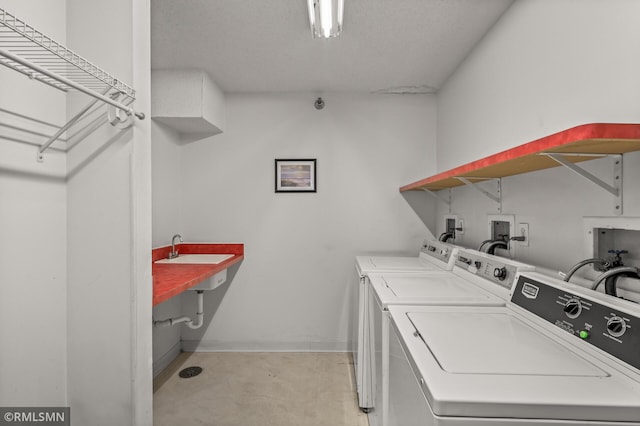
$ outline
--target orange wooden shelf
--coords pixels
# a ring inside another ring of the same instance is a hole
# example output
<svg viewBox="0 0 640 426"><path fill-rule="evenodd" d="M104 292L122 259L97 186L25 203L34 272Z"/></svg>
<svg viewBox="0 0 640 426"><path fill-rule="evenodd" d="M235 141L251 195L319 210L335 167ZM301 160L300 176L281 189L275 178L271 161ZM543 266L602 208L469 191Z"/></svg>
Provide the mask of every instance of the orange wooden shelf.
<svg viewBox="0 0 640 426"><path fill-rule="evenodd" d="M499 178L560 166L558 162L541 153L562 153L567 161L574 163L591 160L595 157L573 155L569 154L620 154L640 150L640 124L593 123L577 126L498 153L400 187L400 192L415 190L428 190L435 191L465 185L457 177L465 178L472 182L486 179Z"/></svg>

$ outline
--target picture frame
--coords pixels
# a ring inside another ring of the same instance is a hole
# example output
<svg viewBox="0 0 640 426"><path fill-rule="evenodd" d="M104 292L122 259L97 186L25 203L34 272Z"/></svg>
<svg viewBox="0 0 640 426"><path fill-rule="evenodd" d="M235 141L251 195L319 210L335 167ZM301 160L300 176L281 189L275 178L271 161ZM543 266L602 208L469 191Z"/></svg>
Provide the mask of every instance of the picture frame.
<svg viewBox="0 0 640 426"><path fill-rule="evenodd" d="M316 167L316 159L275 159L275 193L282 193L288 192L297 193L304 192L315 193L317 190Z"/></svg>

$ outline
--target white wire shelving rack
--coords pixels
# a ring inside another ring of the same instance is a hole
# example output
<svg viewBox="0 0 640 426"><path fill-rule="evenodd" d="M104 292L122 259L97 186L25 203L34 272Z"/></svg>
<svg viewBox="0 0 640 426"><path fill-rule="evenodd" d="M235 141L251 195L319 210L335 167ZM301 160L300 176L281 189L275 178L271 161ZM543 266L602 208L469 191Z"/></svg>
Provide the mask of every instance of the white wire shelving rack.
<svg viewBox="0 0 640 426"><path fill-rule="evenodd" d="M130 106L135 100L135 90L74 52L29 25L0 7L0 64L64 92L77 91L96 98L71 119L38 148L38 158L41 162L47 148L76 123L98 102L102 102L113 108L114 112L109 112L109 121L116 127L125 128L131 125L134 117L142 120L146 117L143 113L137 112Z"/></svg>

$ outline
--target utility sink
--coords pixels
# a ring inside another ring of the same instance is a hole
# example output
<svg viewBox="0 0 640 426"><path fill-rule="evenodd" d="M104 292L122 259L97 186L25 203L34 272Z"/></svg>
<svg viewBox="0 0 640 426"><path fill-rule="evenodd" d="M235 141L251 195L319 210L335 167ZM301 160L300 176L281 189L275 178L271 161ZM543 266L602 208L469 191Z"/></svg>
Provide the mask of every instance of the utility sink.
<svg viewBox="0 0 640 426"><path fill-rule="evenodd" d="M158 260L154 263L177 264L218 264L234 256L233 254L184 254L172 259L167 259L167 258Z"/></svg>

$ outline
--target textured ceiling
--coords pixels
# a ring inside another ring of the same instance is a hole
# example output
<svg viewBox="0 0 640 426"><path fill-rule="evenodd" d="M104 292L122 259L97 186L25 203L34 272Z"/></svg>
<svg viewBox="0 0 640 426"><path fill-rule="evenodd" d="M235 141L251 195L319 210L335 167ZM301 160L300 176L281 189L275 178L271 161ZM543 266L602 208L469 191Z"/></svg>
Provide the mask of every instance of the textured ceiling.
<svg viewBox="0 0 640 426"><path fill-rule="evenodd" d="M313 39L309 27L305 0L152 0L152 68L203 68L225 92L435 92L509 6L513 0L345 0L343 34L335 39Z"/></svg>

